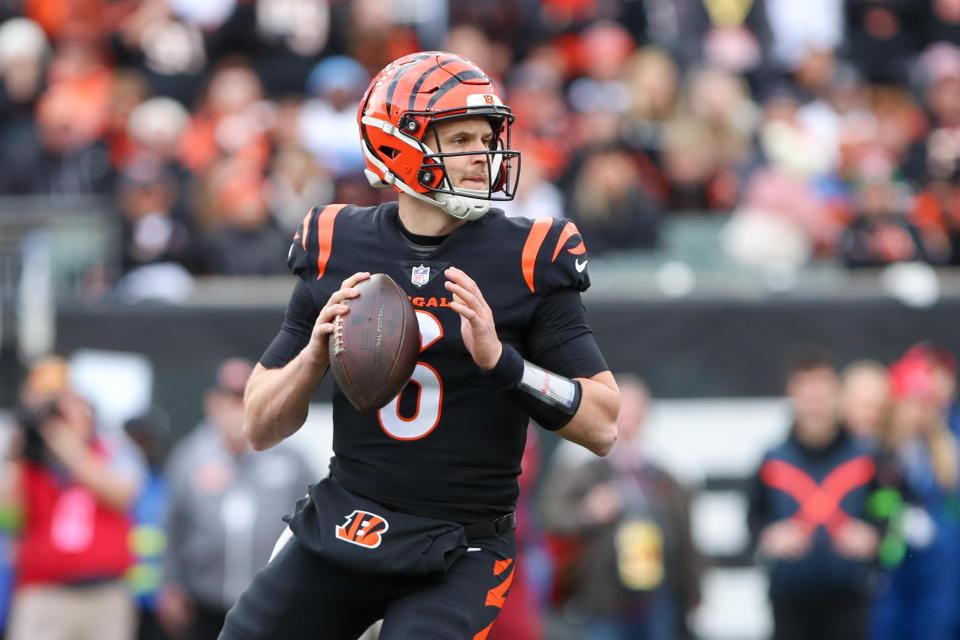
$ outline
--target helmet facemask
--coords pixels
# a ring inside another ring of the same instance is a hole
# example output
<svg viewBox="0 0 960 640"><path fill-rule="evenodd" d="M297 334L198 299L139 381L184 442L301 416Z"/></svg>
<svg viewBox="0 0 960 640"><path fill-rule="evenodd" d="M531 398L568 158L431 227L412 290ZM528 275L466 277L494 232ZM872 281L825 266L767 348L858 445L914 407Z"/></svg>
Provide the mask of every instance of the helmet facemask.
<svg viewBox="0 0 960 640"><path fill-rule="evenodd" d="M421 143L424 154L422 163L417 177L419 184L431 191L433 200L450 215L459 219L474 220L486 213L492 202L512 200L515 196L519 173L520 153L509 148L511 116L489 116L493 134L488 151L444 151L439 135L438 123L456 118L476 117L481 114L466 113L455 116L433 117ZM486 189L473 189L454 185L447 167L447 159L451 158L485 155Z"/></svg>

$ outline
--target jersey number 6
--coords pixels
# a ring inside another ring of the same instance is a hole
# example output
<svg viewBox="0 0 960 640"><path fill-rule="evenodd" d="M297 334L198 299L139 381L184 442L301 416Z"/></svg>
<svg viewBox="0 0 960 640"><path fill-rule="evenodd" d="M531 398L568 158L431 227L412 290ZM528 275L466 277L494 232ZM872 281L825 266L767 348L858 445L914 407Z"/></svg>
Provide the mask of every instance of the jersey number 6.
<svg viewBox="0 0 960 640"><path fill-rule="evenodd" d="M378 417L382 430L391 437L400 440L415 440L428 435L436 426L440 420L443 391L442 382L436 370L424 362L418 362L409 381L417 386L417 399L416 410L411 417L405 417L400 414L400 397L403 393L399 394L378 411ZM424 351L443 336L442 326L435 316L425 311L417 310L416 314L420 332L420 352Z"/></svg>

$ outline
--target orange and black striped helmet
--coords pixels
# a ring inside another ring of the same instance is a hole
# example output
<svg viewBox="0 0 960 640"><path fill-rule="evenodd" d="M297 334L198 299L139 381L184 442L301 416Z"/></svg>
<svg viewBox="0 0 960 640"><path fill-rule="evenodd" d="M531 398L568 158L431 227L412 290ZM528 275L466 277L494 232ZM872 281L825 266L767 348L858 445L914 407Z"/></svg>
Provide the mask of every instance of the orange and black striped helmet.
<svg viewBox="0 0 960 640"><path fill-rule="evenodd" d="M474 219L486 212L492 201L513 199L519 174L520 153L510 148L510 128L514 117L487 75L473 62L452 53L434 51L411 54L395 60L376 75L361 101L358 118L366 164L366 175L373 186L388 186L438 206L459 219ZM426 135L430 124L443 119L483 115L490 120L494 134L489 150L451 153L441 152L438 138L429 139ZM456 188L451 182L444 163L446 157L468 154L486 154L489 173L486 190Z"/></svg>

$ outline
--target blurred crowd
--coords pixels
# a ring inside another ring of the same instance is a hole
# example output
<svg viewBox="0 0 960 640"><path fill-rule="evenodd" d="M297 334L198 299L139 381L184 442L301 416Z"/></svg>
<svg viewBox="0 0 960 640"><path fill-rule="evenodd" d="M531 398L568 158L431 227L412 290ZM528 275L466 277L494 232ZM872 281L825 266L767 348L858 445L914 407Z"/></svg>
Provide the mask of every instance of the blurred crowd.
<svg viewBox="0 0 960 640"><path fill-rule="evenodd" d="M254 455L243 433L243 391L253 365L239 357L222 361L203 397L203 421L173 445L170 418L158 407L126 421L122 430L105 428L92 402L78 390L78 380L65 358L49 356L36 361L23 382L5 449L6 455L0 473L0 531L5 544L0 565L0 637L13 640L216 640L228 609L268 560L284 526L282 519L316 479L304 453L285 444Z"/></svg>
<svg viewBox="0 0 960 640"><path fill-rule="evenodd" d="M657 247L663 221L690 211L712 213L729 222L723 246L741 262L832 260L857 268L918 259L935 265L960 264L960 17L956 0L522 0L389 2L385 0L142 0L4 0L0 13L0 194L44 194L68 206L73 194L94 193L113 196L122 228L122 275L143 267L194 274L266 274L283 272L288 241L309 206L336 201L372 205L389 196L366 185L355 122L356 107L372 73L402 54L422 49L446 49L473 59L491 74L517 116L513 145L523 152L521 189L510 214L573 217L594 253Z"/></svg>
<svg viewBox="0 0 960 640"><path fill-rule="evenodd" d="M757 560L768 569L775 640L810 638L868 638L872 640L949 639L960 637L960 622L955 604L960 594L960 446L960 414L956 361L951 353L934 344L920 342L889 366L870 360L855 361L838 373L827 354L811 350L798 356L787 374L786 393L792 408L793 422L786 438L765 454L749 490L749 524Z"/></svg>

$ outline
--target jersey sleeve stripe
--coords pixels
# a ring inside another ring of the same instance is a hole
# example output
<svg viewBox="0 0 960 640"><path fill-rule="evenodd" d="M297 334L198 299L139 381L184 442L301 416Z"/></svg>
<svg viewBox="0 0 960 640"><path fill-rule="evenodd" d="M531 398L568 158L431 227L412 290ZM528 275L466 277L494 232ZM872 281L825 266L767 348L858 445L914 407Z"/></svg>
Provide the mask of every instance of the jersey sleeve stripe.
<svg viewBox="0 0 960 640"><path fill-rule="evenodd" d="M568 222L563 229L558 239L551 261L555 261L561 250L569 238L580 233L574 222ZM575 255L583 254L586 250L582 239L579 244L569 250L569 252Z"/></svg>
<svg viewBox="0 0 960 640"><path fill-rule="evenodd" d="M301 224L302 233L301 240L302 244L302 248L305 252L307 249L307 240L309 233L309 227L310 219L314 211L315 210L311 208L305 215Z"/></svg>
<svg viewBox="0 0 960 640"><path fill-rule="evenodd" d="M317 280L321 279L324 274L327 262L330 257L332 249L332 239L335 219L340 211L347 205L344 204L331 204L324 208L317 217L317 244L318 248L317 269Z"/></svg>
<svg viewBox="0 0 960 640"><path fill-rule="evenodd" d="M526 283L531 292L535 292L534 281L534 270L537 256L544 241L551 227L553 218L547 217L535 219L528 235L522 253L522 272Z"/></svg>

